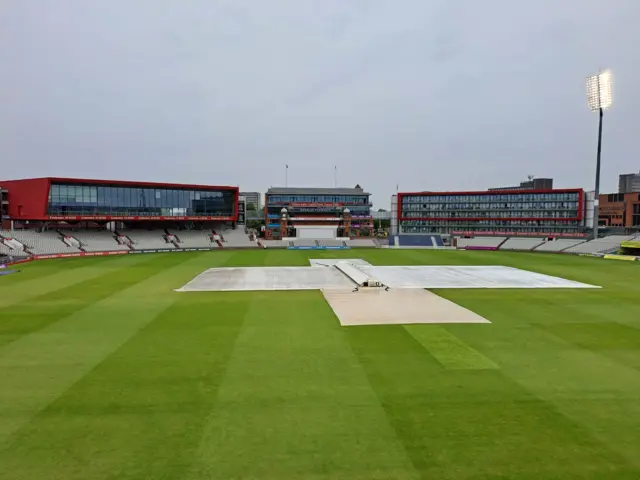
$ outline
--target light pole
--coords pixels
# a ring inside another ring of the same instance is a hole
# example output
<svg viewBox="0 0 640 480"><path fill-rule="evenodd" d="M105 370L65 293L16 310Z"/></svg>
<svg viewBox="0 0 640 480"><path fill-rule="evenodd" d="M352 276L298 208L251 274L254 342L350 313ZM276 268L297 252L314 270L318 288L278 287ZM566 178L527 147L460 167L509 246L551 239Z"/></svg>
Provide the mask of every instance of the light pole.
<svg viewBox="0 0 640 480"><path fill-rule="evenodd" d="M599 74L588 77L586 81L588 103L591 111L599 113L599 117L598 138L595 185L594 208L593 216L594 226L593 230L594 239L598 239L598 229L599 221L598 214L600 186L601 152L603 115L604 110L610 107L612 103L612 76L610 70L603 70Z"/></svg>

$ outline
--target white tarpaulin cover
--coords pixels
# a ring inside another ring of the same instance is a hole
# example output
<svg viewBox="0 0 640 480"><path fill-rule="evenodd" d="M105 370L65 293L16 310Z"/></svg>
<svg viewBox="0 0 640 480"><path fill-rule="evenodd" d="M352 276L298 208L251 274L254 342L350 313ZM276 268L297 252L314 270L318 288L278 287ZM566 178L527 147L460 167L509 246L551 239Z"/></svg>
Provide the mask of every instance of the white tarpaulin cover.
<svg viewBox="0 0 640 480"><path fill-rule="evenodd" d="M504 266L374 266L349 260L325 259L327 260L311 260L318 266L300 267L249 267L215 268L207 270L176 291L223 291L246 290L300 290L338 288L352 288L357 284L362 284L363 279L374 279L392 288L400 289L413 288L431 289L448 288L521 288L525 289L538 288L601 288L574 281Z"/></svg>
<svg viewBox="0 0 640 480"><path fill-rule="evenodd" d="M335 265L340 262L347 262L353 265L371 265L370 263L364 260L360 259L332 259L328 258L326 259L309 259L310 264L313 266L326 266L326 267Z"/></svg>
<svg viewBox="0 0 640 480"><path fill-rule="evenodd" d="M316 267L234 267L230 268L213 268L205 271L177 291L246 291L269 290L317 290L325 288L352 288L356 285L336 268Z"/></svg>
<svg viewBox="0 0 640 480"><path fill-rule="evenodd" d="M447 288L589 288L601 288L582 283L510 267L502 266L365 266L358 266L358 268L370 276L393 288L426 288L430 289Z"/></svg>

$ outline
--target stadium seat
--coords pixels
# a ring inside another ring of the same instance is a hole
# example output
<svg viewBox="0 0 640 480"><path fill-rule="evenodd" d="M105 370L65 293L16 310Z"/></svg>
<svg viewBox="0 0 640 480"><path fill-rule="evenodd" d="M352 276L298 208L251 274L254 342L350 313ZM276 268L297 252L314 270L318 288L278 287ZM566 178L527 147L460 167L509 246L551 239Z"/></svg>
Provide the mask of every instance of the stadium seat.
<svg viewBox="0 0 640 480"><path fill-rule="evenodd" d="M133 242L131 246L136 250L148 250L163 249L170 250L175 249L175 245L169 242L164 238L165 232L162 230L139 230L134 229L130 230L123 230L119 231L120 234L125 235Z"/></svg>
<svg viewBox="0 0 640 480"><path fill-rule="evenodd" d="M399 242L399 246L403 247L422 248L435 247L435 236L431 235L411 234L405 234L397 236Z"/></svg>
<svg viewBox="0 0 640 480"><path fill-rule="evenodd" d="M345 246L345 242L344 240L334 239L318 239L317 241L319 246L324 247L343 247Z"/></svg>
<svg viewBox="0 0 640 480"><path fill-rule="evenodd" d="M244 229L237 228L236 230L231 229L221 230L218 232L223 239L223 243L224 247L237 248L257 248L258 246L257 242L251 240L248 234L244 232Z"/></svg>
<svg viewBox="0 0 640 480"><path fill-rule="evenodd" d="M538 238L516 237L509 237L505 242L500 245L499 249L502 250L525 251L529 251L534 249L543 243L545 239Z"/></svg>
<svg viewBox="0 0 640 480"><path fill-rule="evenodd" d="M308 239L300 238L302 239L297 239L293 240L293 246L298 247L315 247L319 246L318 241L314 239Z"/></svg>
<svg viewBox="0 0 640 480"><path fill-rule="evenodd" d="M2 240L1 238L0 241L0 256L2 255L6 255L8 256L12 254L11 249L7 246L6 246Z"/></svg>
<svg viewBox="0 0 640 480"><path fill-rule="evenodd" d="M81 251L77 247L69 245L63 241L63 237L58 232L52 231L39 232L28 230L17 230L11 231L2 230L0 233L5 239L10 238L15 240L14 243L5 241L5 245L9 244L12 248L12 254L24 254L28 253L38 255L69 253L77 253Z"/></svg>
<svg viewBox="0 0 640 480"><path fill-rule="evenodd" d="M108 251L130 250L129 246L118 242L114 233L106 230L94 230L96 231L88 230L71 231L65 230L62 233L80 242L80 248L85 251L89 252Z"/></svg>
<svg viewBox="0 0 640 480"><path fill-rule="evenodd" d="M218 244L213 242L211 230L181 230L179 231L171 231L171 234L175 237L180 248L219 248Z"/></svg>
<svg viewBox="0 0 640 480"><path fill-rule="evenodd" d="M612 253L621 248L621 242L632 240L635 235L611 235L609 236L603 237L576 245L564 250L564 252L569 253L597 254L600 253Z"/></svg>
<svg viewBox="0 0 640 480"><path fill-rule="evenodd" d="M460 237L457 241L457 248L478 248L497 249L501 244L507 240L507 237L480 237L468 238Z"/></svg>
<svg viewBox="0 0 640 480"><path fill-rule="evenodd" d="M546 241L534 249L534 251L539 252L554 252L558 253L563 251L569 248L586 242L582 239L558 239L560 238L549 241Z"/></svg>
<svg viewBox="0 0 640 480"><path fill-rule="evenodd" d="M263 244L264 248L287 248L289 245L289 241L285 241L277 239L278 240L269 240L261 239L261 243Z"/></svg>
<svg viewBox="0 0 640 480"><path fill-rule="evenodd" d="M373 248L377 246L375 239L371 238L355 238L344 241L348 247L364 248L368 247Z"/></svg>

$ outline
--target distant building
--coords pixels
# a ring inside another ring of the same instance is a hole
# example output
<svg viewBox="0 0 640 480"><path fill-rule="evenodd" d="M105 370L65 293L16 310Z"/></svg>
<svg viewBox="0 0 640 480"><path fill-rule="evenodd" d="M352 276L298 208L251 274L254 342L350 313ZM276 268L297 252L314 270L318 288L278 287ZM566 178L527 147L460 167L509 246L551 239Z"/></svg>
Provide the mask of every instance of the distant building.
<svg viewBox="0 0 640 480"><path fill-rule="evenodd" d="M373 229L370 194L364 191L359 185L354 188L270 188L265 195L265 238L276 238L290 236L300 236L303 230L310 235L315 231L319 235L324 233L339 237L346 236L372 235Z"/></svg>
<svg viewBox="0 0 640 480"><path fill-rule="evenodd" d="M606 227L615 227L640 230L640 192L633 193L601 194L599 198L599 206L598 211L599 225Z"/></svg>
<svg viewBox="0 0 640 480"><path fill-rule="evenodd" d="M536 178L530 177L527 181L521 182L519 186L497 187L493 188L489 188L489 191L512 190L549 190L553 189L553 178Z"/></svg>
<svg viewBox="0 0 640 480"><path fill-rule="evenodd" d="M262 198L260 192L240 192L240 196L244 196L247 206L254 205L258 211L262 206Z"/></svg>
<svg viewBox="0 0 640 480"><path fill-rule="evenodd" d="M390 220L391 218L391 212L390 212L386 210L381 210L383 211L378 211L372 212L372 218L375 220Z"/></svg>
<svg viewBox="0 0 640 480"><path fill-rule="evenodd" d="M640 192L640 173L632 173L630 174L623 174L619 175L619 184L618 193L623 194L631 193Z"/></svg>

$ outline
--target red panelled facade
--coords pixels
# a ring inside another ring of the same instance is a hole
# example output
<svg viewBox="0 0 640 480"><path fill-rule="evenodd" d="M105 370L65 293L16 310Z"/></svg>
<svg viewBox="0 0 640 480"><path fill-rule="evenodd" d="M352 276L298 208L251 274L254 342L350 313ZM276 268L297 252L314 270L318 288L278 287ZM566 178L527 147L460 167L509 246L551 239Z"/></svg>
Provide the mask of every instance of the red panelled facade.
<svg viewBox="0 0 640 480"><path fill-rule="evenodd" d="M39 178L35 179L6 181L0 181L0 185L8 191L8 214L11 219L38 220L42 220L46 217L50 180L49 178Z"/></svg>
<svg viewBox="0 0 640 480"><path fill-rule="evenodd" d="M203 221L213 220L220 221L237 221L238 213L239 187L147 182L49 177L29 179L0 181L0 185L8 191L8 208L7 212L10 220L51 221L109 221L115 220L134 221L182 220ZM234 206L232 214L221 216L197 215L105 215L51 214L49 202L52 185L78 186L147 189L158 189L162 190L173 189L180 192L188 191L211 192L226 192L225 196L232 195Z"/></svg>

